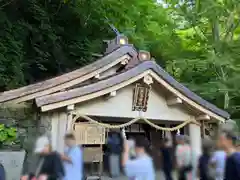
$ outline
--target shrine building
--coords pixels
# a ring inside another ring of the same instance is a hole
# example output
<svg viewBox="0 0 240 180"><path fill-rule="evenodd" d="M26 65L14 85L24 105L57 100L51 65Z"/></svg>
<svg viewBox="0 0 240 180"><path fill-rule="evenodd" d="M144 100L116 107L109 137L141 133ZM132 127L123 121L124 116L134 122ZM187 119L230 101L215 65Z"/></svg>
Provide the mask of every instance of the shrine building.
<svg viewBox="0 0 240 180"><path fill-rule="evenodd" d="M39 124L44 128L44 132L51 133L52 146L54 150L63 151L64 145L63 137L65 133L73 131L79 144L92 145L99 145L98 149L91 148L90 152L97 154L98 150L102 151L102 145L105 144L107 133L113 129L125 128L126 134L146 134L152 144L158 144L161 138L166 136L170 138L180 130L181 133L189 135L190 143L197 153L201 154L201 137L205 137L207 128L217 127L218 124L224 122L231 117L228 113L203 99L183 85L178 82L153 60L149 52L135 49L133 45L129 44L127 37L121 35L108 42L108 46L104 54L97 60L91 64L81 68L45 81L1 93L0 98L1 106L27 106L34 109L39 116ZM102 157L91 157L93 161L99 159L102 161Z"/></svg>

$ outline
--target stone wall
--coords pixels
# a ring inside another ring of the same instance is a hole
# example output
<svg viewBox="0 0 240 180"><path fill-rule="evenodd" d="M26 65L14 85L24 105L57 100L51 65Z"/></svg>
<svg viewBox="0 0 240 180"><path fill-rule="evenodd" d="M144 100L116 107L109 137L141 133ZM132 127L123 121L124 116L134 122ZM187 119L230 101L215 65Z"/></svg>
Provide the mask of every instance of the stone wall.
<svg viewBox="0 0 240 180"><path fill-rule="evenodd" d="M38 129L40 134L45 134L50 135L51 133L52 126L51 119L51 114L49 113L41 113L40 116L39 120Z"/></svg>
<svg viewBox="0 0 240 180"><path fill-rule="evenodd" d="M3 123L9 126L12 126L17 127L18 137L20 141L19 145L19 149L24 149L26 152L26 156L24 164L23 171L26 172L32 171L35 167L36 162L36 159L33 153L33 151L37 137L43 134L48 133L48 135L51 130L51 120L42 118L41 117L40 115L31 105L23 108L1 108L0 111L0 123Z"/></svg>

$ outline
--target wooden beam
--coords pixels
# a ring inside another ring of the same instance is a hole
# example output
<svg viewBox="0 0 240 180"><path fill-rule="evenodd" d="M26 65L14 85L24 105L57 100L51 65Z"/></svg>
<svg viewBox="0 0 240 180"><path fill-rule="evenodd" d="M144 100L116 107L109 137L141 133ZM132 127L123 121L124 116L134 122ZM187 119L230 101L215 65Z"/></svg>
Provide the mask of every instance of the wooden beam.
<svg viewBox="0 0 240 180"><path fill-rule="evenodd" d="M121 65L125 65L128 64L129 60L127 59L125 59L121 61Z"/></svg>
<svg viewBox="0 0 240 180"><path fill-rule="evenodd" d="M170 106L179 104L183 104L181 103L183 102L181 98L177 97L173 97L175 98L171 98L167 100L167 105Z"/></svg>
<svg viewBox="0 0 240 180"><path fill-rule="evenodd" d="M93 77L96 79L100 79L100 74L98 74Z"/></svg>
<svg viewBox="0 0 240 180"><path fill-rule="evenodd" d="M105 99L107 100L111 98L116 96L117 92L115 91L113 91L105 95Z"/></svg>
<svg viewBox="0 0 240 180"><path fill-rule="evenodd" d="M75 105L73 103L72 105L68 105L67 107L67 111L73 111L75 109Z"/></svg>
<svg viewBox="0 0 240 180"><path fill-rule="evenodd" d="M109 96L111 97L115 97L117 93L115 92L117 91L112 91Z"/></svg>
<svg viewBox="0 0 240 180"><path fill-rule="evenodd" d="M212 118L210 116L205 114L206 115L201 115L197 117L196 118L197 121L204 120L210 120Z"/></svg>

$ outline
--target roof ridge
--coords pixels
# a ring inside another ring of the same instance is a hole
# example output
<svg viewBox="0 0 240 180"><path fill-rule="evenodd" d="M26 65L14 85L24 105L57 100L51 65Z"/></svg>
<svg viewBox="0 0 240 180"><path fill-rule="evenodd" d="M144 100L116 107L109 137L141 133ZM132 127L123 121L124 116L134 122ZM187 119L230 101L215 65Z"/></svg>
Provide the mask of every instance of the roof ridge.
<svg viewBox="0 0 240 180"><path fill-rule="evenodd" d="M196 103L217 114L227 119L231 116L227 112L223 110L222 110L204 99L188 89L188 88L178 82L168 73L154 61L144 61L140 63L136 66L112 77L96 82L96 83L70 90L60 94L58 93L53 94L37 98L36 103L38 107L45 105L54 103L82 96L96 92L101 90L118 84L129 79L138 75L149 69L153 70L156 74L171 86L182 94Z"/></svg>

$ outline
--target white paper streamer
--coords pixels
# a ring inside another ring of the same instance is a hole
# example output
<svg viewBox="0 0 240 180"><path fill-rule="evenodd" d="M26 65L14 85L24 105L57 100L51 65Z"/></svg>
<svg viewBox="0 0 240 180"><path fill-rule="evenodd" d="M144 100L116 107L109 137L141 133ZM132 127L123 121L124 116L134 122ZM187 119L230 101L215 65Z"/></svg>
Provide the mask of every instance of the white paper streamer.
<svg viewBox="0 0 240 180"><path fill-rule="evenodd" d="M178 128L177 133L177 135L180 135L180 130Z"/></svg>

